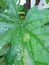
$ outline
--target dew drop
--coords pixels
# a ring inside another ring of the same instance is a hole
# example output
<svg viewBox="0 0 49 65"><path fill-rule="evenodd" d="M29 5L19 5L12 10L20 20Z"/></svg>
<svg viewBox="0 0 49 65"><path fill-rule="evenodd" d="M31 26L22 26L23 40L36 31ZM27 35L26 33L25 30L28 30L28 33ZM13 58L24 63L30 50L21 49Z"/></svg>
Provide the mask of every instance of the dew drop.
<svg viewBox="0 0 49 65"><path fill-rule="evenodd" d="M17 59L20 60L19 56Z"/></svg>
<svg viewBox="0 0 49 65"><path fill-rule="evenodd" d="M21 58L21 57L20 53L18 53L17 58L19 61Z"/></svg>
<svg viewBox="0 0 49 65"><path fill-rule="evenodd" d="M6 12L7 12L7 10L3 10Z"/></svg>
<svg viewBox="0 0 49 65"><path fill-rule="evenodd" d="M28 33L27 32L24 36L24 42L28 42L30 39L30 34Z"/></svg>
<svg viewBox="0 0 49 65"><path fill-rule="evenodd" d="M12 65L14 65L13 63Z"/></svg>
<svg viewBox="0 0 49 65"><path fill-rule="evenodd" d="M0 51L2 49L1 45L0 47Z"/></svg>

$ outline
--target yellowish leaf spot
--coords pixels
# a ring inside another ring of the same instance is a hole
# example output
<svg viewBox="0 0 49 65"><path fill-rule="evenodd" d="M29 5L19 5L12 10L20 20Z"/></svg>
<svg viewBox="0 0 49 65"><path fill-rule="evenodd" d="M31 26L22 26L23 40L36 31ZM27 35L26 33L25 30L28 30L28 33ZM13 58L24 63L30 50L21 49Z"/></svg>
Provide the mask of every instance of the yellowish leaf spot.
<svg viewBox="0 0 49 65"><path fill-rule="evenodd" d="M30 39L30 34L28 33L27 32L24 36L24 42L28 42Z"/></svg>

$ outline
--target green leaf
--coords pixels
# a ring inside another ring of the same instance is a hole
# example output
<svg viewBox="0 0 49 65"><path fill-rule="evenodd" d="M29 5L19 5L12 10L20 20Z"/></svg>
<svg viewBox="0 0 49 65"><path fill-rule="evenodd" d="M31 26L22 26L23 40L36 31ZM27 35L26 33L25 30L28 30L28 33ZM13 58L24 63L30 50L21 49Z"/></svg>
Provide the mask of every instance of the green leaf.
<svg viewBox="0 0 49 65"><path fill-rule="evenodd" d="M1 20L5 20L7 22L12 22L12 23L16 22L15 18L16 18L14 15L6 13L0 13L0 18Z"/></svg>
<svg viewBox="0 0 49 65"><path fill-rule="evenodd" d="M19 0L4 0L6 4L8 9L10 9L10 10L13 15L13 12L16 17L17 19L18 17L18 5L17 7L16 2Z"/></svg>
<svg viewBox="0 0 49 65"><path fill-rule="evenodd" d="M49 22L49 10L48 9L40 10L37 9L37 6L29 10L29 12L27 14L26 18L24 22L21 22L21 21L18 16L17 13L17 7L15 2L17 1L15 0L5 0L7 5L8 7L9 5L9 11L8 8L6 12L6 10L0 13L0 23L2 24L0 28L2 31L1 27L2 29L2 25L4 27L3 25L7 26L6 25L7 23L8 27L8 30L6 30L6 33L4 29L2 36L1 34L0 38L0 49L2 50L3 47L9 42L10 42L10 46L11 45L9 50L8 51L5 55L5 57L4 55L5 59L6 65L13 65L11 64L16 65L31 65L29 64L34 65L49 65L49 26L46 26L45 23ZM10 14L9 12L10 10Z"/></svg>
<svg viewBox="0 0 49 65"><path fill-rule="evenodd" d="M0 37L0 51L9 41L10 43L11 37L11 35L13 30L13 29L6 32L1 36Z"/></svg>
<svg viewBox="0 0 49 65"><path fill-rule="evenodd" d="M49 26L45 26L44 24L49 21L48 20L48 19L46 18L49 18L49 16L47 16L48 12L47 10L43 10L39 11L33 8L30 10L29 11L27 14L25 22L26 20L26 31L28 31L28 33L26 33L30 36L30 40L28 40L28 44L26 40L27 40L27 35L26 37L25 44L28 46L26 46L28 50L28 52L30 56L34 61L35 65L41 65L39 64L44 65L49 65L49 39L48 41L49 37ZM46 19L47 19L47 20L43 20ZM38 11L38 12L37 13L37 11ZM46 13L46 11L47 11L47 12ZM30 14L29 15L29 13L30 13ZM42 19L42 17L43 17L43 18Z"/></svg>
<svg viewBox="0 0 49 65"><path fill-rule="evenodd" d="M28 11L25 21L28 21L25 23L32 23L32 21L34 26L35 24L39 26L43 25L49 21L49 17L48 13L49 15L49 10L48 9L38 10L37 6L34 7Z"/></svg>
<svg viewBox="0 0 49 65"><path fill-rule="evenodd" d="M14 28L14 24L12 23L7 23L3 20L4 21L0 22L0 36L7 31Z"/></svg>
<svg viewBox="0 0 49 65"><path fill-rule="evenodd" d="M6 56L6 60L9 65L14 64L12 63L16 64L17 62L17 65L19 64L20 65L20 64L23 65L23 60L21 59L24 59L20 57L22 57L23 49L22 42L21 44L22 41L19 34L21 33L20 30L20 28L18 28L14 30L14 34L12 35L11 44L11 48L9 52Z"/></svg>
<svg viewBox="0 0 49 65"><path fill-rule="evenodd" d="M47 3L49 3L49 0L46 0Z"/></svg>

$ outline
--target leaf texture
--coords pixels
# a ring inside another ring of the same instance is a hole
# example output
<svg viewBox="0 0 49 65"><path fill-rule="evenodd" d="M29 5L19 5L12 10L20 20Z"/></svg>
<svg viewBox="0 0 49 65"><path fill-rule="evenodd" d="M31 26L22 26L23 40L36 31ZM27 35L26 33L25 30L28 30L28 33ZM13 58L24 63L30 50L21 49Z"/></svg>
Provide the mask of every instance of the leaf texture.
<svg viewBox="0 0 49 65"><path fill-rule="evenodd" d="M27 14L25 21L22 23L20 19L18 18L17 9L15 6L16 6L16 0L6 0L8 1L5 0L7 5L8 7L9 5L9 9L11 13L9 14L7 10L7 12L3 11L4 12L0 13L0 30L1 28L0 33L3 35L0 35L0 49L1 51L3 47L8 43L9 44L8 42L10 42L11 45L10 48L4 57L5 57L5 60L6 64L4 65L31 65L29 64L34 65L49 65L49 26L46 26L45 23L49 22L49 17L48 13L49 15L49 10L48 9L40 10L37 9L37 6L29 10L29 12ZM8 29L7 28L5 32L5 30L3 32L2 29L3 27L5 29L6 25ZM4 26L5 24L5 28Z"/></svg>

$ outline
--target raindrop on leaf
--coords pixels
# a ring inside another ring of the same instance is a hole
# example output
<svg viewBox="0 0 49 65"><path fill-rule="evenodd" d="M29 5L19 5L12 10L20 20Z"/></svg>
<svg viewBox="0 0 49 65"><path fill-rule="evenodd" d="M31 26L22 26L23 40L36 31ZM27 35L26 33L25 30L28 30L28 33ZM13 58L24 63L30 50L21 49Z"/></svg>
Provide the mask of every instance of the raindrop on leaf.
<svg viewBox="0 0 49 65"><path fill-rule="evenodd" d="M13 63L12 65L14 65Z"/></svg>
<svg viewBox="0 0 49 65"><path fill-rule="evenodd" d="M20 53L18 53L17 58L19 61L21 58L21 57Z"/></svg>
<svg viewBox="0 0 49 65"><path fill-rule="evenodd" d="M0 51L2 49L1 45L0 47Z"/></svg>
<svg viewBox="0 0 49 65"><path fill-rule="evenodd" d="M4 12L7 12L7 10L4 10Z"/></svg>

